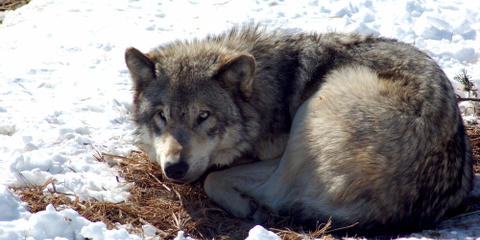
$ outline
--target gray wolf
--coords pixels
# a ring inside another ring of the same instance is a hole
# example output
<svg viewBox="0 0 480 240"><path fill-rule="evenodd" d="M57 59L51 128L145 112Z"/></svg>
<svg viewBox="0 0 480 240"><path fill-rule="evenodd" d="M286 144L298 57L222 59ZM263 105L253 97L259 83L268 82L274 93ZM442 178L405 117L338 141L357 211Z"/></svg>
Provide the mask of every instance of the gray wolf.
<svg viewBox="0 0 480 240"><path fill-rule="evenodd" d="M262 221L268 209L274 213L289 215L301 222L325 221L331 218L336 226L353 225L360 232L394 232L415 230L432 226L463 203L472 189L472 154L451 84L442 70L429 56L411 45L387 38L339 33L298 33L247 25L202 40L178 41L163 45L145 54L134 48L127 49L125 59L133 81L134 96L133 113L140 142L152 161L159 164L166 178L175 182L187 183L197 180L213 166L229 166L239 157L248 156L259 161L209 173L204 182L204 188L208 196L234 216Z"/></svg>

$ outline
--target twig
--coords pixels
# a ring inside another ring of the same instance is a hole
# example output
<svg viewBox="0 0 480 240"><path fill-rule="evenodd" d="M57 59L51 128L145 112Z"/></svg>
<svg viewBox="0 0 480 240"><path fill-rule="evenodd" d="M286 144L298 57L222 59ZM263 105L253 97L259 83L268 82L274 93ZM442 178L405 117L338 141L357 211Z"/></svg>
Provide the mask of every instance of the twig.
<svg viewBox="0 0 480 240"><path fill-rule="evenodd" d="M158 183L162 185L166 190L171 191L171 189L163 183L155 176L151 173L149 172L148 171L148 175L155 179Z"/></svg>
<svg viewBox="0 0 480 240"><path fill-rule="evenodd" d="M29 180L19 171L17 172L16 172L21 180L24 182L27 187L31 187L34 185L32 184L31 184Z"/></svg>
<svg viewBox="0 0 480 240"><path fill-rule="evenodd" d="M53 192L56 193L57 193L57 191L55 186L55 182L50 183L52 184Z"/></svg>
<svg viewBox="0 0 480 240"><path fill-rule="evenodd" d="M180 221L179 220L177 216L176 216L174 212L172 212L172 217L177 228L180 229L181 229Z"/></svg>
<svg viewBox="0 0 480 240"><path fill-rule="evenodd" d="M449 219L454 219L463 217L473 215L480 213L480 210L476 210L476 211L469 212L461 214L458 215L451 218Z"/></svg>
<svg viewBox="0 0 480 240"><path fill-rule="evenodd" d="M50 178L50 179L46 181L43 185L39 186L42 190L50 184L52 184L56 181L54 178ZM53 188L56 193L55 187L53 184L53 187Z"/></svg>
<svg viewBox="0 0 480 240"><path fill-rule="evenodd" d="M457 100L457 102L467 101L471 101L480 102L480 98L468 98L458 97Z"/></svg>
<svg viewBox="0 0 480 240"><path fill-rule="evenodd" d="M325 231L325 233L331 233L331 232L343 230L351 228L359 224L357 223L359 222L356 222L352 224L347 226L337 228Z"/></svg>
<svg viewBox="0 0 480 240"><path fill-rule="evenodd" d="M180 194L177 190L173 188L173 190L177 196L179 200L180 203L180 207L183 207L184 206L182 198Z"/></svg>
<svg viewBox="0 0 480 240"><path fill-rule="evenodd" d="M103 152L100 153L104 156L115 158L118 158L124 160L132 160L131 158L117 155Z"/></svg>

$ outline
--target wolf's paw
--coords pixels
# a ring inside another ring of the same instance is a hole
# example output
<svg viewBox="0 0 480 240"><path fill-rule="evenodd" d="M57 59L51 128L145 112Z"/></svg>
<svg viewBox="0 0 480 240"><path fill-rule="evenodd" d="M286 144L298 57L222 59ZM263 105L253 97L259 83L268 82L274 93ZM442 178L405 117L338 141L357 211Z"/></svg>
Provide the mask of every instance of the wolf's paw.
<svg viewBox="0 0 480 240"><path fill-rule="evenodd" d="M245 194L241 193L239 191L235 189L238 193L239 192L241 199L242 197L246 204L247 202L249 206L245 207L244 206L245 213L248 213L242 218L246 218L246 219L255 221L256 215L258 211L257 211L259 208L259 204L251 197Z"/></svg>
<svg viewBox="0 0 480 240"><path fill-rule="evenodd" d="M236 217L250 219L254 219L253 217L255 213L258 208L257 202L251 197L243 193L235 188L229 181L225 179L221 179L222 175L219 173L215 172L208 175L204 183L204 189L207 195L214 201L226 210Z"/></svg>
<svg viewBox="0 0 480 240"><path fill-rule="evenodd" d="M262 224L269 223L276 218L280 216L273 210L267 206L263 205L260 206L258 206L256 211L255 212L252 217L254 223L257 224Z"/></svg>

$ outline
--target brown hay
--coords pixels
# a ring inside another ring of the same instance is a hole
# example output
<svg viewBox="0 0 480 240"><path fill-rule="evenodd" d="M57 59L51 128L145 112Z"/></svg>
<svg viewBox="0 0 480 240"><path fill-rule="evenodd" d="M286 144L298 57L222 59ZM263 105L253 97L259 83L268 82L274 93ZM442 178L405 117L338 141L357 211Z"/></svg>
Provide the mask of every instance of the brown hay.
<svg viewBox="0 0 480 240"><path fill-rule="evenodd" d="M31 0L4 0L0 2L0 11L13 10L14 10L24 5L28 4Z"/></svg>
<svg viewBox="0 0 480 240"><path fill-rule="evenodd" d="M474 126L471 126L466 128L467 133L469 136L471 142L472 148L474 167L474 169L475 173L480 174L480 127L478 126L472 127Z"/></svg>
<svg viewBox="0 0 480 240"><path fill-rule="evenodd" d="M324 235L329 232L332 224L330 220L326 223L317 225L316 230L312 232L306 233L298 232L293 230L289 228L282 229L272 228L270 229L272 230L283 239L293 239L297 240L306 239L318 239L322 237L322 239L329 239L333 237L329 236Z"/></svg>
<svg viewBox="0 0 480 240"><path fill-rule="evenodd" d="M49 203L53 204L57 208L71 208L91 221L103 221L109 229L115 228L118 223L131 225L129 232L142 234L142 225L149 223L157 229L157 234L165 239L173 239L179 230L185 231L186 235L199 239L244 239L254 224L250 222L234 218L214 203L208 199L203 190L200 182L186 185L180 185L169 182L164 179L158 166L149 162L146 154L138 151L132 151L129 157L118 156L106 153L98 154L96 159L118 167L120 175L127 182L132 184L129 198L126 202L115 203L103 202L92 199L84 201L75 196L57 192L53 190L47 191L46 187L51 184L55 190L55 180L51 179L41 186L11 187L29 207L31 212L43 211ZM316 238L327 239L333 238L329 233L333 231L330 222L318 224L316 229L312 231L304 231L301 226L292 225L290 219L272 215L264 226L275 232L283 239L312 239ZM474 156L475 172L480 174L480 127L468 127L467 132L471 139Z"/></svg>

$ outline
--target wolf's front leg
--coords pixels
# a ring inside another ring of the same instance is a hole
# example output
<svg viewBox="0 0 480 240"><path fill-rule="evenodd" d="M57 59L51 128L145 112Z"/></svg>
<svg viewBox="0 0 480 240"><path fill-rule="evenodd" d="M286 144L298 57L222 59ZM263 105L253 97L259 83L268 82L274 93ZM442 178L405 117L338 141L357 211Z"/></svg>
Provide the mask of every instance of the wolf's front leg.
<svg viewBox="0 0 480 240"><path fill-rule="evenodd" d="M235 216L242 218L253 218L258 208L259 204L250 194L250 192L265 182L270 176L278 165L279 160L267 160L243 165L216 172L210 173L207 177L204 183L204 188L208 196L214 201Z"/></svg>

